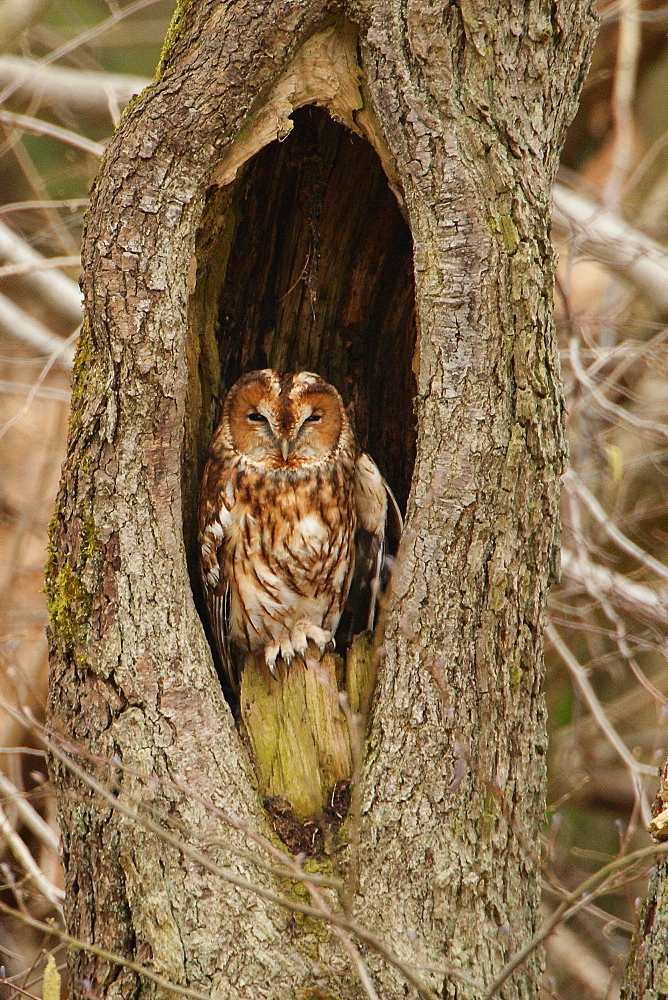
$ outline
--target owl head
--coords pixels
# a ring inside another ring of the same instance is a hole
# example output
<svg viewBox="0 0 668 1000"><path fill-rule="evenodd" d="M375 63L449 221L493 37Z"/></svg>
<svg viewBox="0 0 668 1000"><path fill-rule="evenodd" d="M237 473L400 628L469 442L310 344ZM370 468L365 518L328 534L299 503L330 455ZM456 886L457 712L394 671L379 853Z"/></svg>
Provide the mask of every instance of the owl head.
<svg viewBox="0 0 668 1000"><path fill-rule="evenodd" d="M280 469L296 469L326 460L341 452L354 453L354 436L339 393L319 375L308 372L282 375L271 369L249 372L238 380L228 392L224 405L220 428L227 440L226 444L249 461L263 468Z"/></svg>

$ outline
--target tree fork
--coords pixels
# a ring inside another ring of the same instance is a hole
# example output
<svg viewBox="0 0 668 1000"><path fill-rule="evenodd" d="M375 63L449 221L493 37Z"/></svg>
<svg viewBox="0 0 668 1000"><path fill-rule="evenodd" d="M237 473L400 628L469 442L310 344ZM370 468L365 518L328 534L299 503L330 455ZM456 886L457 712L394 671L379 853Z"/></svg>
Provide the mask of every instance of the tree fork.
<svg viewBox="0 0 668 1000"><path fill-rule="evenodd" d="M566 126L574 112L595 30L589 2L448 5L425 2L274 0L252 10L245 0L181 4L158 79L124 115L95 185L83 251L86 319L78 351L70 441L54 523L47 585L52 609L51 723L95 753L154 779L116 775L117 792L167 812L195 836L221 842L217 821L199 803L207 798L260 832L267 824L247 754L222 695L195 603L194 516L198 478L219 391L255 363L314 368L338 386L354 413L361 440L381 463L408 514L384 622L363 779L355 914L444 997L472 997L532 935L538 891L538 833L543 814L542 613L550 569L555 564L559 478L564 458L559 371L551 317L550 188ZM298 927L267 897L250 899L100 804L53 762L61 814L71 933L145 963L165 978L222 997L362 996L362 986L335 938L310 919ZM73 994L118 997L156 989L88 955L71 956ZM379 993L389 998L413 995L398 971L376 956L368 961ZM274 877L219 845L215 859L266 887ZM504 987L507 998L535 996L537 982L521 973ZM158 783L177 776L199 796L190 798ZM258 245L263 212L272 225Z"/></svg>

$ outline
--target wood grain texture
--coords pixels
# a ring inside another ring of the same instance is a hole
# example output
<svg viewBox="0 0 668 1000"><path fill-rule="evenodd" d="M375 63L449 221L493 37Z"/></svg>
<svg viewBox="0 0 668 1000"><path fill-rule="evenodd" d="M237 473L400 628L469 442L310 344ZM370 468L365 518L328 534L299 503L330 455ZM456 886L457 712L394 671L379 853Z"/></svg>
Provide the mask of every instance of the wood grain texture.
<svg viewBox="0 0 668 1000"><path fill-rule="evenodd" d="M338 657L326 653L320 662L316 653L305 661L296 657L287 672L281 660L277 666L277 677L272 678L259 655L248 657L241 680L240 707L241 718L248 734L261 792L264 796L284 798L291 804L295 817L300 821L319 819L336 783L350 778L352 771L349 731L337 698L342 682L337 677Z"/></svg>
<svg viewBox="0 0 668 1000"><path fill-rule="evenodd" d="M197 481L219 388L263 349L272 363L319 369L354 407L363 446L386 441L388 478L407 505L407 522L388 605L364 780L358 915L411 964L454 968L483 983L532 935L538 890L538 833L543 816L542 611L556 550L559 479L564 459L561 392L551 313L552 269L548 205L558 153L584 77L595 26L586 0L445 4L422 0L266 0L194 0L181 6L161 77L125 114L96 182L83 252L86 321L78 353L69 451L57 507L47 584L53 613L50 721L91 751L158 779L176 777L261 831L266 821L243 746L221 693L193 598L191 546ZM361 988L331 936L309 922L299 929L270 902L245 896L102 807L55 765L52 777L60 792L70 932L150 964L156 972L220 998L362 996ZM331 221L302 151L266 147L227 189L215 186L214 175L306 40L344 12L357 29L362 119L373 120L400 182L401 207L378 173L346 158L340 136L318 141L316 176L334 178ZM305 267L299 208L286 181L293 170L320 207L320 234L331 232L339 202L349 200L351 223L339 248L320 246L313 341L308 336L313 283ZM220 838L220 823L184 793L143 780L111 768L121 792L168 812L202 837ZM71 957L73 996L125 997L154 989L81 953ZM266 213L273 221L287 211L289 239L276 257L260 248L252 267L245 266L244 240L264 213L259 177L268 178ZM395 971L369 957L378 990L385 999L415 996ZM457 975L423 972L440 996L462 1000L478 993ZM273 876L219 847L218 860L271 887ZM508 999L537 995L536 981L519 973L503 990ZM300 306L289 306L295 325L284 329L285 292L297 277ZM271 323L259 297L253 321L253 291L272 288ZM377 281L370 266L376 256L387 271ZM351 248L363 246L359 273ZM332 323L317 309L332 302ZM251 290L241 303L236 282ZM414 391L417 427L409 412Z"/></svg>

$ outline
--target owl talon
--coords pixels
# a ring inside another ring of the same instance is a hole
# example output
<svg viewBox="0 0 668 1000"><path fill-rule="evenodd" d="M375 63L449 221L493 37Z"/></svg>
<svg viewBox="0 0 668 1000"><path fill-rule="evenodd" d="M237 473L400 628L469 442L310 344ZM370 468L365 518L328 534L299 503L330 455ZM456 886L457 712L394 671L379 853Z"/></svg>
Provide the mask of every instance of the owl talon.
<svg viewBox="0 0 668 1000"><path fill-rule="evenodd" d="M321 657L329 646L333 648L334 638L331 632L313 624L308 624L304 626L304 630L309 639L315 644Z"/></svg>
<svg viewBox="0 0 668 1000"><path fill-rule="evenodd" d="M265 662L274 680L276 677L276 659L279 654L279 645L276 643L266 646L264 652Z"/></svg>
<svg viewBox="0 0 668 1000"><path fill-rule="evenodd" d="M295 651L292 644L290 636L289 635L280 640L280 650L281 656L287 667L290 664L295 654Z"/></svg>
<svg viewBox="0 0 668 1000"><path fill-rule="evenodd" d="M300 626L296 626L291 632L291 642L296 654L303 656L306 654L308 646L308 640L305 629Z"/></svg>

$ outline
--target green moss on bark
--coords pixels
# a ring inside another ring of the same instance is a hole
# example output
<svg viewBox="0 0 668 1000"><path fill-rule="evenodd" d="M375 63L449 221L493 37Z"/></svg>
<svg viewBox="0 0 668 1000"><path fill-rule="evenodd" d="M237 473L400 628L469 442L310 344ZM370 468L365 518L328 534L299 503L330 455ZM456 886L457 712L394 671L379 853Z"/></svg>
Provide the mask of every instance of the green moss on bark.
<svg viewBox="0 0 668 1000"><path fill-rule="evenodd" d="M51 623L55 633L63 642L67 649L73 650L88 628L92 611L92 599L77 573L67 561L55 573L51 564L47 567L46 580L46 588L47 606Z"/></svg>
<svg viewBox="0 0 668 1000"><path fill-rule="evenodd" d="M154 79L158 80L162 75L165 70L170 52L173 46L179 39L183 31L186 13L191 5L191 0L177 0L176 7L166 34Z"/></svg>

